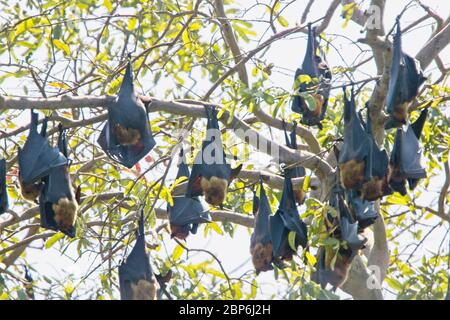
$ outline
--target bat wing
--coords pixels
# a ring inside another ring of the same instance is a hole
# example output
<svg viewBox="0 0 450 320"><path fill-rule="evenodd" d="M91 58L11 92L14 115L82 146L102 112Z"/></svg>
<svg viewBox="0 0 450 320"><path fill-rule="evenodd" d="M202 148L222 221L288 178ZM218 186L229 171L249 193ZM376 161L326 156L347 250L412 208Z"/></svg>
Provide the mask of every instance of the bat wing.
<svg viewBox="0 0 450 320"><path fill-rule="evenodd" d="M364 243L368 240L362 236L358 231L358 223L353 221L349 210L342 196L339 193L338 197L339 205L340 225L341 239L346 241L350 249L354 252L364 247Z"/></svg>
<svg viewBox="0 0 450 320"><path fill-rule="evenodd" d="M391 74L389 82L386 103L387 112L392 115L401 104L411 101L418 94L418 90L421 85L426 79L423 74L417 61L413 58L402 52L402 35L399 21L397 21L396 32L394 39L393 57L391 67ZM385 128L388 129L397 126L396 120L390 119L385 123Z"/></svg>
<svg viewBox="0 0 450 320"><path fill-rule="evenodd" d="M287 229L281 217L279 210L272 216L270 216L269 222L271 239L272 241L273 257L280 257L284 256L288 252L292 252L292 250L288 244L288 239L289 229Z"/></svg>
<svg viewBox="0 0 450 320"><path fill-rule="evenodd" d="M116 100L111 103L108 107L108 120L99 137L98 142L101 147L108 155L111 159L129 168L133 167L134 165L153 149L156 144L150 127L148 115L142 102L135 96L131 66L131 62L129 62ZM132 145L120 145L117 141L114 130L118 124L125 128L129 128L137 130L140 135L139 143Z"/></svg>
<svg viewBox="0 0 450 320"><path fill-rule="evenodd" d="M144 221L143 220L143 212L142 210L136 237L136 242L132 250L129 255L119 267L119 279L121 295L121 300L127 300L131 299L132 295L130 283L135 283L140 280L144 280L151 281L153 277L153 273L148 254L146 253L145 246Z"/></svg>
<svg viewBox="0 0 450 320"><path fill-rule="evenodd" d="M317 265L316 270L311 276L311 280L320 285L322 289L325 289L328 283L333 282L329 280L336 276L334 275L333 271L327 268L326 263L326 254L325 250L322 246L318 252L317 261Z"/></svg>
<svg viewBox="0 0 450 320"><path fill-rule="evenodd" d="M210 222L208 212L203 206L198 198L192 198L184 196L178 197L173 197L173 206L169 206L169 220L171 224L177 225L181 226L191 224L198 224Z"/></svg>
<svg viewBox="0 0 450 320"><path fill-rule="evenodd" d="M272 211L263 186L262 181L260 181L260 197L258 198L254 195L254 204L255 202L255 198L258 199L257 212L255 216L254 226L254 230L252 236L251 242L256 244L257 243L267 244L267 243L271 242L270 228L269 224L269 220L272 215Z"/></svg>
<svg viewBox="0 0 450 320"><path fill-rule="evenodd" d="M55 147L50 146L45 131L47 120L44 119L43 132L39 133L37 131L38 115L32 111L32 117L30 131L27 139L24 145L23 149L19 149L18 156L19 170L22 181L27 184L32 183L48 175L51 169L59 166L63 166L67 164L67 160L61 152Z"/></svg>
<svg viewBox="0 0 450 320"><path fill-rule="evenodd" d="M1 158L0 163L0 214L4 213L9 207L9 203L7 190L6 179L6 160Z"/></svg>
<svg viewBox="0 0 450 320"><path fill-rule="evenodd" d="M358 224L359 229L364 229L368 227L373 224L378 217L372 202L366 201L357 196L356 191L352 190L347 193L348 202L353 212L355 217Z"/></svg>
<svg viewBox="0 0 450 320"><path fill-rule="evenodd" d="M301 220L297 209L295 197L290 176L288 174L285 178L284 186L282 195L278 211L283 222L286 228L296 233L296 243L302 245L302 247L306 247L307 241L307 232L305 223Z"/></svg>
<svg viewBox="0 0 450 320"><path fill-rule="evenodd" d="M295 120L293 123L293 127L292 131L288 134L286 129L286 125L283 119L283 129L285 137L286 145L290 148L295 150L298 148L297 145L297 134L296 136L297 123ZM305 168L301 166L296 166L296 167L288 169L289 174L292 178L301 177L305 176L306 174Z"/></svg>
<svg viewBox="0 0 450 320"><path fill-rule="evenodd" d="M353 89L351 95L351 99L347 100L346 94L344 89L344 141L339 156L339 163L344 163L351 160L362 161L368 157L370 150L370 140L359 117L356 112L356 108Z"/></svg>

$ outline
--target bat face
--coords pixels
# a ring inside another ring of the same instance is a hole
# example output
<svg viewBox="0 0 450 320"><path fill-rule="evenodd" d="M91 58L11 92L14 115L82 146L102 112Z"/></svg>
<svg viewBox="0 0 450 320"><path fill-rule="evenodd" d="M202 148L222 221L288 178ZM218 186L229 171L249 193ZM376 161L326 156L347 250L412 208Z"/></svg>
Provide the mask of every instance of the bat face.
<svg viewBox="0 0 450 320"><path fill-rule="evenodd" d="M41 181L33 183L27 184L26 184L19 178L20 187L21 189L21 193L24 198L29 201L35 201L39 196L43 187L43 185Z"/></svg>
<svg viewBox="0 0 450 320"><path fill-rule="evenodd" d="M107 122L103 128L98 140L99 145L111 159L129 168L133 167L142 158L154 147L156 143L151 132L148 115L142 102L135 96L131 66L131 62L129 62L119 91L117 99L108 106L108 118Z"/></svg>
<svg viewBox="0 0 450 320"><path fill-rule="evenodd" d="M144 280L140 279L137 283L131 283L132 296L132 300L155 300L157 287L156 282L154 279L151 281Z"/></svg>
<svg viewBox="0 0 450 320"><path fill-rule="evenodd" d="M270 243L265 244L260 243L256 243L256 244L252 249L251 247L252 262L255 268L257 275L258 273L273 270L273 268L271 264L273 259L272 252L273 254L272 244Z"/></svg>
<svg viewBox="0 0 450 320"><path fill-rule="evenodd" d="M374 178L367 182L363 184L361 191L361 194L362 198L368 201L374 201L384 196L384 180L377 177L374 177Z"/></svg>
<svg viewBox="0 0 450 320"><path fill-rule="evenodd" d="M8 208L9 207L9 203L7 190L6 181L6 160L1 158L0 163L0 214L4 213Z"/></svg>
<svg viewBox="0 0 450 320"><path fill-rule="evenodd" d="M203 176L201 179L201 189L203 190L205 197L205 201L210 204L214 206L219 206L225 201L225 197L227 192L228 184L227 180L212 176L209 180Z"/></svg>
<svg viewBox="0 0 450 320"><path fill-rule="evenodd" d="M52 208L54 212L54 217L55 221L59 228L63 231L68 231L74 227L77 216L78 210L78 205L76 201L68 198L60 198L57 203L52 204Z"/></svg>
<svg viewBox="0 0 450 320"><path fill-rule="evenodd" d="M416 60L402 52L402 36L399 22L397 19L396 33L394 41L393 57L391 67L391 74L388 89L386 105L387 111L390 117L385 124L385 128L388 129L397 127L398 128L407 123L408 117L408 105L418 94L418 90L421 85L426 79L423 74Z"/></svg>
<svg viewBox="0 0 450 320"><path fill-rule="evenodd" d="M171 236L172 238L176 238L180 240L185 240L188 236L191 230L191 226L189 225L176 225L171 223L170 226L171 232Z"/></svg>

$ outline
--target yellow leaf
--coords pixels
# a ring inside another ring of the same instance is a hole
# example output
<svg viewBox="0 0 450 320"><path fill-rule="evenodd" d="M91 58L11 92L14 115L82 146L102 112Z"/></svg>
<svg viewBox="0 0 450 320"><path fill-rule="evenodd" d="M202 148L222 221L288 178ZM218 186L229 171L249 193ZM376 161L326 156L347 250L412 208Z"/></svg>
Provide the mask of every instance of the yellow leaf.
<svg viewBox="0 0 450 320"><path fill-rule="evenodd" d="M110 14L112 11L112 4L110 0L104 0L103 4L107 9Z"/></svg>
<svg viewBox="0 0 450 320"><path fill-rule="evenodd" d="M58 240L64 237L64 234L62 233L57 233L48 239L45 244L45 248L48 249L52 247Z"/></svg>
<svg viewBox="0 0 450 320"><path fill-rule="evenodd" d="M172 259L175 261L179 260L179 259L184 251L184 248L182 246L178 245L177 245L174 250L172 254Z"/></svg>
<svg viewBox="0 0 450 320"><path fill-rule="evenodd" d="M70 54L70 50L69 46L62 41L58 39L54 39L56 40L53 40L53 44L59 49L63 51L66 56L69 56Z"/></svg>
<svg viewBox="0 0 450 320"><path fill-rule="evenodd" d="M218 234L223 235L223 231L222 230L218 225L217 223L213 222L212 222L208 224L212 229L218 233Z"/></svg>
<svg viewBox="0 0 450 320"><path fill-rule="evenodd" d="M128 24L128 28L127 26L128 31L130 31L134 30L135 26L136 26L137 20L134 16L133 18L131 18Z"/></svg>
<svg viewBox="0 0 450 320"><path fill-rule="evenodd" d="M315 257L312 255L307 251L306 250L305 255L308 261L311 265L315 265L317 261L316 257Z"/></svg>
<svg viewBox="0 0 450 320"><path fill-rule="evenodd" d="M63 89L66 90L70 89L70 85L69 87L67 84L60 82L56 82L57 81L53 82L49 82L49 86L50 86Z"/></svg>

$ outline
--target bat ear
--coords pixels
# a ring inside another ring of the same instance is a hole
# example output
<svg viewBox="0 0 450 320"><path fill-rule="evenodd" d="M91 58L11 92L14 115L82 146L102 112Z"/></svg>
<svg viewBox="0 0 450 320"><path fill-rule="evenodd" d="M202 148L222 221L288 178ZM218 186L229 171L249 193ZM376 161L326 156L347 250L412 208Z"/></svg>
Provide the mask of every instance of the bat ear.
<svg viewBox="0 0 450 320"><path fill-rule="evenodd" d="M229 182L230 180L230 182L236 178L239 174L242 168L243 164L241 164L236 167L237 168L232 168L231 171Z"/></svg>
<svg viewBox="0 0 450 320"><path fill-rule="evenodd" d="M76 189L75 196L76 201L80 206L81 202L81 185L78 185Z"/></svg>

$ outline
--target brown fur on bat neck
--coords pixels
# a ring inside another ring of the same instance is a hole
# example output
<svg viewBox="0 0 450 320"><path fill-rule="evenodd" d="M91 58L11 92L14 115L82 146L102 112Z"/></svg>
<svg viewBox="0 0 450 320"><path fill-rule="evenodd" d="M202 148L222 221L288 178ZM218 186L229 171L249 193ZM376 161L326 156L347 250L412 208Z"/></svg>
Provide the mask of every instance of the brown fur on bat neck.
<svg viewBox="0 0 450 320"><path fill-rule="evenodd" d="M347 189L354 189L360 186L364 181L365 172L364 174L365 165L364 161L359 162L353 159L339 165L340 169L340 179L343 186Z"/></svg>
<svg viewBox="0 0 450 320"><path fill-rule="evenodd" d="M394 107L393 112L390 116L394 121L396 127L400 127L405 124L407 123L408 115L408 106L411 102L409 101L399 104Z"/></svg>
<svg viewBox="0 0 450 320"><path fill-rule="evenodd" d="M259 274L261 272L268 271L272 269L271 263L273 259L273 251L271 243L263 244L259 242L249 250L252 256L252 261L256 271L256 274Z"/></svg>
<svg viewBox="0 0 450 320"><path fill-rule="evenodd" d="M54 212L54 217L55 221L59 227L63 231L68 230L74 226L75 224L78 212L78 204L73 196L70 200L67 196L59 199L57 203L52 203L52 208Z"/></svg>
<svg viewBox="0 0 450 320"><path fill-rule="evenodd" d="M137 145L140 143L141 137L139 130L131 128L126 128L120 125L121 124L116 124L115 129L116 138L118 143L119 144L124 146Z"/></svg>
<svg viewBox="0 0 450 320"><path fill-rule="evenodd" d="M28 184L23 183L23 182L19 177L19 181L22 195L26 200L36 202L36 200L39 196L43 187L43 183L39 181L34 183Z"/></svg>
<svg viewBox="0 0 450 320"><path fill-rule="evenodd" d="M365 200L370 201L374 201L383 197L389 190L389 181L392 174L392 170L389 165L387 174L383 178L375 177L368 181L363 184L361 190L361 197Z"/></svg>
<svg viewBox="0 0 450 320"><path fill-rule="evenodd" d="M225 200L229 183L236 178L242 168L242 163L239 166L231 170L231 174L229 180L213 176L208 179L202 176L200 180L200 187L203 192L205 196L205 201L211 205L216 206L221 206Z"/></svg>
<svg viewBox="0 0 450 320"><path fill-rule="evenodd" d="M141 279L136 283L131 283L132 295L132 300L155 300L156 296L157 287L155 279L153 279L150 281L145 280Z"/></svg>
<svg viewBox="0 0 450 320"><path fill-rule="evenodd" d="M306 196L306 195L303 189L294 189L294 193L296 201L298 205L302 205L304 203Z"/></svg>
<svg viewBox="0 0 450 320"><path fill-rule="evenodd" d="M171 238L176 238L180 240L185 240L189 234L190 230L190 226L189 225L185 225L181 226L179 225L170 224L171 236Z"/></svg>

